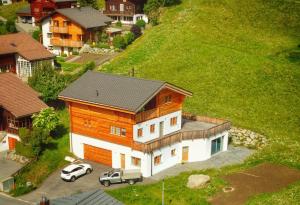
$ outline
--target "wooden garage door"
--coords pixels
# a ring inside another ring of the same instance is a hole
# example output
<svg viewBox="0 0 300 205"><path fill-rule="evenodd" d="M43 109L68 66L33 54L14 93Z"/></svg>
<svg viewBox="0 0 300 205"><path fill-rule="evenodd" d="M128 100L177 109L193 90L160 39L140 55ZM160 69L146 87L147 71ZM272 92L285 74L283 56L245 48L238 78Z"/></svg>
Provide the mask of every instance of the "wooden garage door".
<svg viewBox="0 0 300 205"><path fill-rule="evenodd" d="M112 152L109 150L104 149L88 145L85 144L84 147L84 158L88 160L94 161L100 163L110 166L112 166Z"/></svg>

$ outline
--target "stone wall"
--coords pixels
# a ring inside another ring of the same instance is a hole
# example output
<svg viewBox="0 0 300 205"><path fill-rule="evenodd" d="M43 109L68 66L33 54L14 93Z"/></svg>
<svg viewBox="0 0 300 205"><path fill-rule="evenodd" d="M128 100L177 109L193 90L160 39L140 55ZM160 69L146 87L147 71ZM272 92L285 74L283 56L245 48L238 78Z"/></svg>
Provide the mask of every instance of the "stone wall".
<svg viewBox="0 0 300 205"><path fill-rule="evenodd" d="M79 53L81 54L82 53L87 53L100 54L113 53L116 51L112 48L106 49L107 48L102 48L92 47L87 44L86 44L80 49Z"/></svg>
<svg viewBox="0 0 300 205"><path fill-rule="evenodd" d="M229 135L233 144L236 145L241 145L250 148L260 149L264 147L267 143L267 139L265 136L249 130L235 127L232 127L229 132Z"/></svg>

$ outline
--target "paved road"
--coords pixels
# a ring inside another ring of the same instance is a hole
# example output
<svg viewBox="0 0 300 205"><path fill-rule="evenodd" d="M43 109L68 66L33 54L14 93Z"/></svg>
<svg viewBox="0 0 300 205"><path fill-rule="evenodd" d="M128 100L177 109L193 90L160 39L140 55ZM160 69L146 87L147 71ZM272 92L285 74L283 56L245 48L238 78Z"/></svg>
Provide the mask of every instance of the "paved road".
<svg viewBox="0 0 300 205"><path fill-rule="evenodd" d="M0 194L0 205L29 205L29 203L24 202L17 199L12 198L4 195Z"/></svg>

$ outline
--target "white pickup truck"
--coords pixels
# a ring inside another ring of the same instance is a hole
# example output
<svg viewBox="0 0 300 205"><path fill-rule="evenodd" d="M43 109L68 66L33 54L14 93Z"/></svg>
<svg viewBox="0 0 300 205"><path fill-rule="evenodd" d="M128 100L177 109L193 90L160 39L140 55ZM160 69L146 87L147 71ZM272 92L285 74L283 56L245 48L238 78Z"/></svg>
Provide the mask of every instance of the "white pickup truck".
<svg viewBox="0 0 300 205"><path fill-rule="evenodd" d="M114 169L109 170L111 171L105 172L99 177L99 182L103 185L107 187L108 186L110 186L110 184L121 183L128 183L131 185L132 185L139 181L142 181L142 175L140 171L141 170L135 170L137 169L132 170Z"/></svg>

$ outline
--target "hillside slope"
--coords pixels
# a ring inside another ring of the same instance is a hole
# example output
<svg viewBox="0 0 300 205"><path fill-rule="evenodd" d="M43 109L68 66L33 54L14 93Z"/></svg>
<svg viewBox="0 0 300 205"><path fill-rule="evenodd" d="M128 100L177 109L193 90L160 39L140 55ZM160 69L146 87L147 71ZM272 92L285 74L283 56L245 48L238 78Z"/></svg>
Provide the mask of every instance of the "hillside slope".
<svg viewBox="0 0 300 205"><path fill-rule="evenodd" d="M101 69L106 72L112 72L126 75L133 66L136 70L139 77L165 80L192 91L195 95L186 101L184 109L189 112L205 115L230 119L234 125L251 129L267 135L273 145L258 154L257 159L283 163L300 168L300 147L299 142L300 124L300 62L297 58L292 60L288 57L291 50L297 50L300 43L300 3L284 0L273 1L253 0L246 1L230 0L185 0L179 5L162 10L161 24L146 31L144 35L112 62Z"/></svg>

